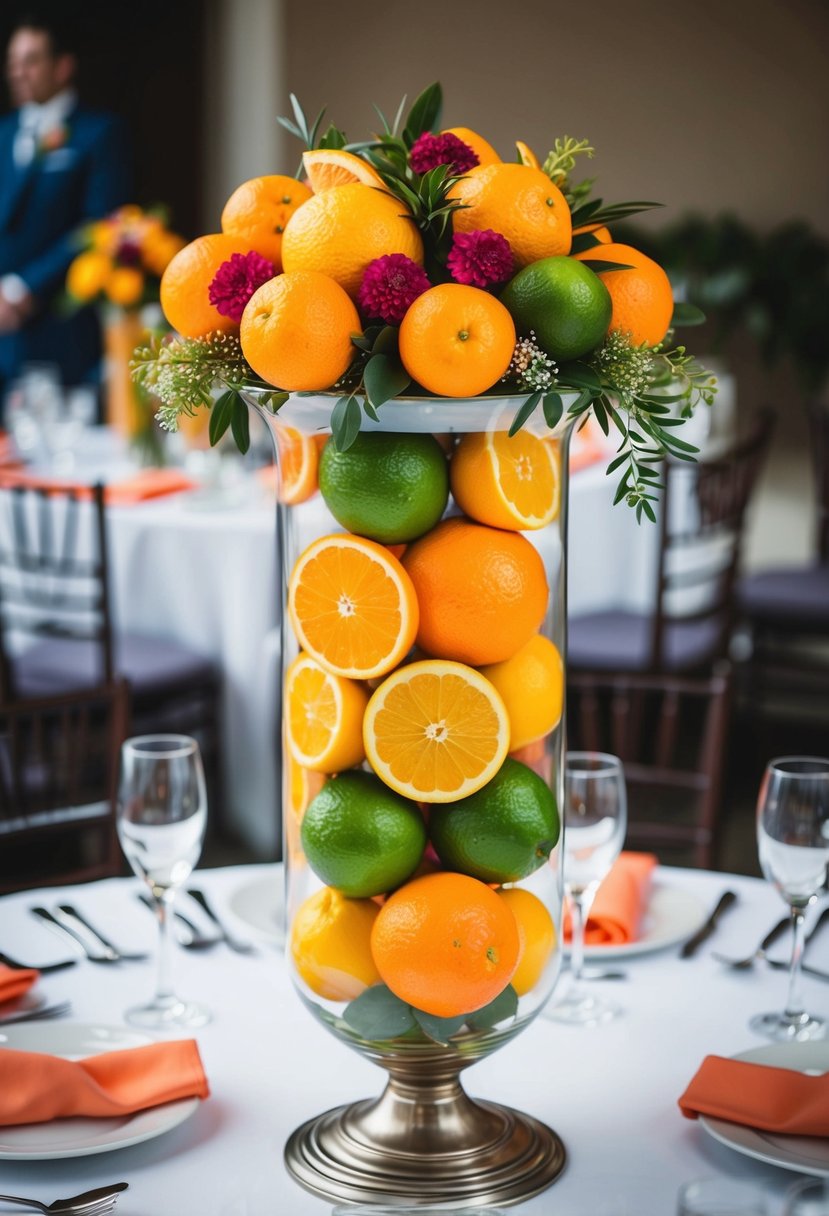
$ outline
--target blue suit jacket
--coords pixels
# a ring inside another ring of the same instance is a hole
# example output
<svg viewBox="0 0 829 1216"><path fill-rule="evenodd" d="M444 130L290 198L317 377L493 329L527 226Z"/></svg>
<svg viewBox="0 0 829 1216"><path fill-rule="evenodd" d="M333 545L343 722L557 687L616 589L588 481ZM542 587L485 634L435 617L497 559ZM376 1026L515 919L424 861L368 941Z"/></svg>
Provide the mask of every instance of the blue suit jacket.
<svg viewBox="0 0 829 1216"><path fill-rule="evenodd" d="M58 316L53 307L63 288L66 270L78 250L76 239L78 228L89 220L100 218L129 200L130 162L123 126L117 117L76 107L66 120L68 135L61 147L38 155L21 170L14 163L13 146L18 126L17 111L0 119L0 276L13 272L22 278L36 297L37 311L19 332L0 335L0 384L13 378L26 361L49 361L60 365L65 383L78 383L95 375L100 358L100 334L94 310L88 308L69 318Z"/></svg>

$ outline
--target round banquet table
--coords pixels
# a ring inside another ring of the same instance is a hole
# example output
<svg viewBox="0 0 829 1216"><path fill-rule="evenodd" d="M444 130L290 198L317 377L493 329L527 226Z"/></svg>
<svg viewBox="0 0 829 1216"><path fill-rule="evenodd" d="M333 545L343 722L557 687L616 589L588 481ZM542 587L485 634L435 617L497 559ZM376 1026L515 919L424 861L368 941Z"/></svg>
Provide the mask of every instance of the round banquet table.
<svg viewBox="0 0 829 1216"><path fill-rule="evenodd" d="M740 973L726 970L711 957L711 949L748 954L784 908L771 886L752 878L664 868L657 872L658 882L695 894L708 911L727 885L739 896L711 940L690 960L680 960L676 946L624 959L627 981L596 985L624 1005L624 1016L599 1028L570 1028L539 1017L514 1041L464 1074L470 1094L514 1105L547 1122L559 1132L568 1150L567 1168L551 1189L513 1209L543 1216L672 1216L680 1184L693 1178L729 1175L757 1183L768 1196L771 1216L780 1216L782 1196L798 1175L733 1151L681 1116L676 1102L706 1054L730 1055L763 1043L746 1026L752 1013L783 1007L787 976L762 966ZM234 929L260 939L256 956L236 955L222 944L209 951L176 951L175 970L179 993L208 1003L216 1016L211 1024L195 1033L213 1093L186 1122L154 1139L106 1153L51 1161L0 1160L0 1191L51 1200L119 1180L131 1184L116 1207L120 1216L322 1216L333 1205L301 1190L284 1170L282 1154L286 1137L299 1122L338 1104L380 1093L384 1074L335 1039L308 1013L292 989L281 952L254 928L247 897L271 880L275 907L282 876L278 866L257 865L204 871L195 876ZM63 946L28 912L31 904L72 901L124 949L154 946L154 923L135 897L138 880L118 879L76 888L25 893L0 899L0 949L43 963L67 956ZM51 999L72 998L71 1020L123 1026L122 1009L147 997L154 982L153 960L105 967L86 962L42 978L39 988ZM829 989L821 980L803 979L807 1006L827 1012ZM808 961L829 968L828 932L809 948Z"/></svg>
<svg viewBox="0 0 829 1216"><path fill-rule="evenodd" d="M208 490L172 495L133 505L108 507L113 608L119 629L184 643L216 661L221 672L223 699L224 822L233 828L258 858L279 856L277 724L280 640L279 580L274 498L248 484L233 496ZM652 599L659 529L636 524L634 512L625 506L613 507L615 479L606 477L603 461L575 472L570 481L568 611L578 614L616 607L644 610Z"/></svg>

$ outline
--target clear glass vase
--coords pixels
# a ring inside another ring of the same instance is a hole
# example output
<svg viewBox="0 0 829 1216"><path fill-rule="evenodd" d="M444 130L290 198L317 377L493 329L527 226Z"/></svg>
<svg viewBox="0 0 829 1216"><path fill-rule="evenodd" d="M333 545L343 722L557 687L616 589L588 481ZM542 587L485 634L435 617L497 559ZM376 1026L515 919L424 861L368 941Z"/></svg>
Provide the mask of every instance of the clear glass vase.
<svg viewBox="0 0 829 1216"><path fill-rule="evenodd" d="M512 1040L540 1011L553 991L561 967L562 867L559 809L563 806L566 519L568 450L572 421L565 416L553 433L539 411L514 440L506 434L524 398L394 399L364 422L354 449L365 460L341 460L330 437L335 394L295 395L274 415L266 391L244 395L272 431L279 469L278 533L283 573L283 818L286 867L287 959L297 991L308 1009L332 1034L389 1072L383 1095L328 1112L295 1130L286 1147L286 1165L300 1184L325 1198L362 1202L379 1198L437 1204L514 1201L545 1189L564 1167L564 1147L548 1126L508 1108L470 1099L459 1084L460 1071ZM363 623L356 642L344 641L356 615ZM537 500L525 498L534 460Z"/></svg>

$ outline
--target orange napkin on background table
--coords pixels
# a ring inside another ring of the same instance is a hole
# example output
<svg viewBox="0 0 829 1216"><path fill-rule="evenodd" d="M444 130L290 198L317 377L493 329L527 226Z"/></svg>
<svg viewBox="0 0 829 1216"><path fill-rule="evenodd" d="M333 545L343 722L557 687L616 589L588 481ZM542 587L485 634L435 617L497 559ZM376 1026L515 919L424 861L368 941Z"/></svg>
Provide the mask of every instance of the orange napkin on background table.
<svg viewBox="0 0 829 1216"><path fill-rule="evenodd" d="M8 967L4 964L0 964L0 1004L20 998L28 991L39 977L39 971L32 969L21 969Z"/></svg>
<svg viewBox="0 0 829 1216"><path fill-rule="evenodd" d="M787 1069L721 1057L707 1056L679 1101L680 1110L687 1119L705 1115L763 1130L788 1134L829 1137L829 1074L814 1076Z"/></svg>
<svg viewBox="0 0 829 1216"><path fill-rule="evenodd" d="M68 1060L46 1054L0 1048L0 1126L42 1122L62 1117L118 1117L186 1097L208 1098L209 1089L195 1040L172 1040L98 1055L79 1060Z"/></svg>
<svg viewBox="0 0 829 1216"><path fill-rule="evenodd" d="M107 484L105 488L105 502L114 505L126 505L169 494L196 489L198 484L181 470L172 468L145 468L122 480ZM89 485L68 480L37 475L22 467L0 469L0 488L20 487L58 492L69 489L75 491L80 498L91 498L92 491Z"/></svg>
<svg viewBox="0 0 829 1216"><path fill-rule="evenodd" d="M648 905L653 870L657 864L656 856L648 853L622 852L599 887L589 914L585 931L585 944L590 946L627 944L638 940L642 921ZM565 940L570 938L570 917L567 913L564 924Z"/></svg>

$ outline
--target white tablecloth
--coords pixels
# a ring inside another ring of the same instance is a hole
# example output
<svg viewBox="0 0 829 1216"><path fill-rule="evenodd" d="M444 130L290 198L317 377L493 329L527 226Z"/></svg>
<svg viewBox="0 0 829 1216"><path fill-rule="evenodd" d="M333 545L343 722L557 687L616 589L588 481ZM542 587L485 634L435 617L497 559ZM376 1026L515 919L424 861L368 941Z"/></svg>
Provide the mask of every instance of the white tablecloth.
<svg viewBox="0 0 829 1216"><path fill-rule="evenodd" d="M781 1197L796 1175L731 1151L679 1114L677 1099L707 1053L730 1055L762 1043L746 1026L752 1013L783 1007L787 976L763 967L740 973L725 970L711 958L709 942L693 960L679 960L675 948L625 961L628 981L600 985L626 1007L623 1018L595 1029L560 1026L541 1017L506 1047L464 1074L470 1094L515 1105L555 1127L568 1149L568 1168L551 1189L514 1210L541 1216L672 1216L680 1183L699 1176L730 1175L759 1183L769 1198L771 1216L779 1216ZM51 1199L124 1178L131 1186L118 1203L119 1216L321 1216L333 1206L302 1191L285 1171L282 1156L285 1140L297 1123L338 1104L379 1093L384 1075L318 1025L293 992L280 952L265 944L256 958L235 955L221 945L209 952L176 952L178 991L212 1006L216 1020L196 1034L213 1094L187 1122L157 1139L105 1154L51 1162L0 1162L0 1191ZM155 978L151 962L104 966L84 962L41 980L41 989L51 998L72 998L74 1019L120 1025L123 1008L148 996ZM738 892L739 903L726 915L713 941L723 952L748 953L784 908L774 889L757 879L662 869L659 879L695 891L711 907L726 885ZM62 891L125 948L153 946L153 924L134 896L134 880L115 880ZM0 948L43 963L64 956L61 945L26 911L31 904L57 902L55 891L10 896L0 901ZM278 884L278 867L254 866L202 872L198 879L241 932L247 927L227 909L239 890L271 873ZM829 1012L829 985L805 978L803 990L810 1008ZM809 949L811 962L829 966L828 934Z"/></svg>

